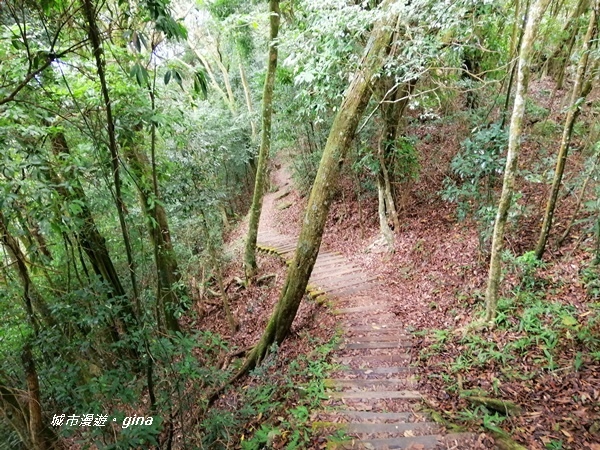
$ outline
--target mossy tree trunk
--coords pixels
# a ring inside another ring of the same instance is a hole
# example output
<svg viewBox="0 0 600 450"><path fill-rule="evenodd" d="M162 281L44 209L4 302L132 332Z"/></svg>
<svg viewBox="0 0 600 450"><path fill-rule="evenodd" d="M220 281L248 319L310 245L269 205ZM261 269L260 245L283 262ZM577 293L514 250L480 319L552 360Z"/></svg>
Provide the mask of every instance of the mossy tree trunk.
<svg viewBox="0 0 600 450"><path fill-rule="evenodd" d="M501 275L501 254L503 247L504 233L510 206L514 190L514 185L520 147L520 141L530 70L533 43L540 20L550 0L536 0L532 6L523 36L519 55L516 91L511 119L507 157L502 190L495 221L492 242L488 281L486 293L486 310L485 321L492 322L496 315L498 291Z"/></svg>
<svg viewBox="0 0 600 450"><path fill-rule="evenodd" d="M256 254L256 247L260 217L266 185L267 167L271 143L271 130L273 95L278 52L277 47L277 41L280 19L279 0L270 0L269 4L270 18L270 35L267 72L265 81L263 94L261 139L252 204L250 209L249 228L245 249L244 263L247 282L255 276L257 271Z"/></svg>
<svg viewBox="0 0 600 450"><path fill-rule="evenodd" d="M597 13L598 1L591 9L589 23L583 44L582 53L578 64L575 81L572 90L569 107L564 125L562 137L557 158L553 181L550 195L547 202L542 226L540 234L535 250L535 254L538 259L542 259L546 246L548 237L552 226L553 218L564 172L567 156L575 122L580 112L583 101L591 90L592 84L589 82L584 85L584 81L591 44L596 35L597 29ZM596 78L593 72L590 81Z"/></svg>
<svg viewBox="0 0 600 450"><path fill-rule="evenodd" d="M393 251L394 243L393 234L388 223L392 223L396 231L400 228L399 219L395 199L395 193L393 187L393 173L398 139L400 135L402 117L416 82L416 79L400 85L391 77L383 77L378 86L379 93L382 98L380 108L383 125L382 133L376 154L379 164L379 171L377 175L379 202L380 229L391 251ZM394 57L395 50L393 45L388 56Z"/></svg>
<svg viewBox="0 0 600 450"><path fill-rule="evenodd" d="M565 70L574 47L577 40L577 36L581 27L581 23L580 19L590 7L590 0L580 0L577 5L570 15L568 20L561 33L564 37L557 43L556 48L547 61L548 67L548 74L556 80L557 84L556 89L562 89L564 81ZM558 15L558 9L556 12Z"/></svg>
<svg viewBox="0 0 600 450"><path fill-rule="evenodd" d="M317 257L326 221L340 171L348 149L354 137L358 123L373 90L373 83L384 62L396 19L395 14L388 12L375 24L357 72L355 74L332 125L307 206L294 258L289 268L284 286L274 312L259 342L249 356L240 373L250 369L262 360L273 343L279 344L287 337L306 289L307 284ZM383 8L388 8L392 1L385 1Z"/></svg>

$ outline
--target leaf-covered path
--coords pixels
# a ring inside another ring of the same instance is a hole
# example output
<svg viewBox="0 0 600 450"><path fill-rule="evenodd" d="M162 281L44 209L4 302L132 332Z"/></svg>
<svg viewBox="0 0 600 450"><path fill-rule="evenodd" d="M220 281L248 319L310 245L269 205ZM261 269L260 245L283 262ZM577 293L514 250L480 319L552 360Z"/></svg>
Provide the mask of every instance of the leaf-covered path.
<svg viewBox="0 0 600 450"><path fill-rule="evenodd" d="M311 296L327 300L339 318L338 322L342 335L342 342L333 356L344 367L328 380L329 398L323 406L323 411L313 413L313 422L325 428L342 428L352 439L332 446L338 448L397 449L471 448L468 442L473 436L464 434L449 434L425 415L416 411L421 399L413 376L412 361L412 336L405 331L402 318L393 313L394 309L389 303L389 296L378 296L378 291L384 287L383 280L350 262L341 254L321 249L309 282L308 291ZM276 231L274 210L286 208L290 185L289 178L283 169L274 174L274 181L279 189L265 196L258 237L258 249L277 254L289 263L293 258L297 241L296 236L282 234Z"/></svg>

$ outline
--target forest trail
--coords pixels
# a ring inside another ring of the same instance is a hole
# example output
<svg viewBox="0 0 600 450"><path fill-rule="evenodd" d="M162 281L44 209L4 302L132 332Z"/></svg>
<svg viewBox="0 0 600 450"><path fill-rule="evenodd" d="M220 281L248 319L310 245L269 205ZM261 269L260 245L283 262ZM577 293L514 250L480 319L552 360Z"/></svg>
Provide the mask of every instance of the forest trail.
<svg viewBox="0 0 600 450"><path fill-rule="evenodd" d="M393 313L394 309L389 303L389 296L379 296L378 292L386 287L377 276L350 262L341 253L327 251L321 248L306 291L313 297L328 301L339 318L338 325L341 330L342 340L334 355L335 361L342 365L342 369L332 374L327 383L329 387L329 399L324 402L323 411L311 415L314 426L341 428L353 439L339 443L331 443L327 448L348 449L467 449L474 436L470 434L448 434L425 414L416 411L421 402L421 395L416 388L413 367L412 336L406 332L401 318ZM279 168L272 176L274 189L265 195L260 222L257 246L260 250L276 254L289 263L293 259L297 241L297 235L284 235L276 230L276 211L286 208L286 198L292 190L290 178L285 168Z"/></svg>

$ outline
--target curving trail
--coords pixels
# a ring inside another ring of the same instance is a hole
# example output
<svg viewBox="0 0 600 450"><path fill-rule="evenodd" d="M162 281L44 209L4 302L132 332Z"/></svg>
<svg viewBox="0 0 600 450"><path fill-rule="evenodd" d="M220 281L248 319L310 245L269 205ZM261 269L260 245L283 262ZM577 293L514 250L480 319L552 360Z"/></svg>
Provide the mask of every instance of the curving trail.
<svg viewBox="0 0 600 450"><path fill-rule="evenodd" d="M326 297L339 318L338 323L342 331L342 342L333 356L344 368L328 379L329 399L325 402L323 411L312 415L315 425L341 427L352 439L339 443L330 442L327 448L348 449L469 449L473 434L446 434L440 426L430 421L427 416L415 411L421 400L411 368L412 354L412 336L403 329L402 318L392 313L393 309L384 296L378 298L378 291L385 280L379 280L338 253L320 250L307 290L312 297ZM274 174L274 181L280 189L265 196L258 235L258 249L279 255L289 263L293 258L298 238L278 233L275 229L275 208L282 205L290 191L290 181L283 168Z"/></svg>

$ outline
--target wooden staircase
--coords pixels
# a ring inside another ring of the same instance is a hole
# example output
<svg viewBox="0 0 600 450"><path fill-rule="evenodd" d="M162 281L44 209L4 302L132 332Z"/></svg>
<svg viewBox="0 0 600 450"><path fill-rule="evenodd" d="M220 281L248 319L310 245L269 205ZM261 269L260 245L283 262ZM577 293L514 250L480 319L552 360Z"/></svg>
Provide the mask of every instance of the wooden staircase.
<svg viewBox="0 0 600 450"><path fill-rule="evenodd" d="M380 280L353 264L339 253L320 250L306 291L314 298L326 299L339 319L338 323L342 331L342 342L334 353L334 358L343 368L327 380L329 399L323 403L323 411L315 413L315 425L331 424L335 428L342 428L350 438L341 442L329 441L328 449L455 449L466 450L470 448L469 441L473 439L472 434L447 434L444 429L416 410L421 401L411 364L413 337L402 327L402 318L392 313L393 307L386 296L378 296L379 291L384 288ZM268 227L270 217L261 218L257 243L258 249L278 255L289 264L293 259L297 243L297 237L283 235ZM277 209L275 203L290 194L289 180L280 175L283 182L279 191L265 195L263 211Z"/></svg>

